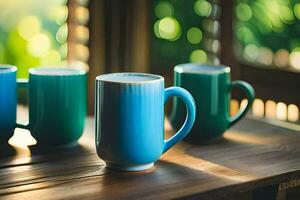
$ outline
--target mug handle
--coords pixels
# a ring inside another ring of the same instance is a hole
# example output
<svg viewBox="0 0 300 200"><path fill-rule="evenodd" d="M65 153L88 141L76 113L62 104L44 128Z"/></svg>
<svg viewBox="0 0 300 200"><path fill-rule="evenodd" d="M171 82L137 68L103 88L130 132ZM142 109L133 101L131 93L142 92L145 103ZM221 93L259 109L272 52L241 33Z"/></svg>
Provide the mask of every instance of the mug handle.
<svg viewBox="0 0 300 200"><path fill-rule="evenodd" d="M180 141L186 136L193 126L195 120L196 110L195 102L191 94L186 90L182 88L178 87L170 87L166 89L165 88L164 103L172 96L177 96L183 100L186 106L187 111L187 115L185 121L183 125L177 133L167 140L164 141L163 150L163 154L167 151L173 146Z"/></svg>
<svg viewBox="0 0 300 200"><path fill-rule="evenodd" d="M231 90L235 87L237 87L243 90L246 94L248 101L246 107L245 106L242 110L241 108L238 113L234 116L229 118L229 127L230 127L236 123L238 121L245 116L248 110L250 109L255 97L255 93L253 87L248 83L244 81L236 80L238 81L233 81L230 85L230 90Z"/></svg>
<svg viewBox="0 0 300 200"><path fill-rule="evenodd" d="M26 89L27 93L28 91L28 83L29 83L28 79L19 78L21 79L17 79L18 90L19 89ZM28 122L26 123L17 122L16 125L17 128L25 129L29 129L29 124Z"/></svg>

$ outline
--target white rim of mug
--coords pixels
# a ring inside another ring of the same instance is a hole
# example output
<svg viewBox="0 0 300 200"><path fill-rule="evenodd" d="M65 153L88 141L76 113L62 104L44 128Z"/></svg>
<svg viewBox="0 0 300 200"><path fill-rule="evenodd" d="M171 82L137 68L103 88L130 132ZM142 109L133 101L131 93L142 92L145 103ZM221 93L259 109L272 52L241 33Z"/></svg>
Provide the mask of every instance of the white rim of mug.
<svg viewBox="0 0 300 200"><path fill-rule="evenodd" d="M164 77L161 77L163 76L148 73L144 73L130 72L118 72L120 73L115 73L103 74L96 77L96 81L107 82L107 83L124 84L135 84L152 83L157 82L164 81ZM117 76L119 75L124 75L141 76L151 77L155 78L151 80L139 81L132 82L128 81L122 81L108 80L104 79L113 76Z"/></svg>
<svg viewBox="0 0 300 200"><path fill-rule="evenodd" d="M13 65L4 64L0 64L0 74L10 73L15 72L17 71L17 67Z"/></svg>
<svg viewBox="0 0 300 200"><path fill-rule="evenodd" d="M175 65L174 70L177 73L194 74L215 74L230 73L231 70L229 66L223 65L213 65L207 64L189 63L185 63L183 64ZM193 66L200 67L204 66L209 67L213 67L218 68L220 69L214 70L185 70L184 68L188 67L189 66Z"/></svg>
<svg viewBox="0 0 300 200"><path fill-rule="evenodd" d="M53 77L62 76L72 76L85 75L87 72L84 70L71 68L63 67L39 67L35 68L31 68L29 69L29 73L30 75L41 76ZM60 70L65 70L69 72L73 72L74 73L63 74L65 73L59 74L60 73L54 74L40 73L37 71L47 71L47 70L51 71Z"/></svg>

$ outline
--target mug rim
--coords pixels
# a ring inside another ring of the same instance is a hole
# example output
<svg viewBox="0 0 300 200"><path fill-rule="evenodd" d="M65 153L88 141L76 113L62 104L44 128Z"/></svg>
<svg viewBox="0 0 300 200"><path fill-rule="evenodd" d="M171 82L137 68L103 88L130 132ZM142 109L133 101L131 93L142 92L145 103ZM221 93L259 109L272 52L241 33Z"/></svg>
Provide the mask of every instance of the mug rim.
<svg viewBox="0 0 300 200"><path fill-rule="evenodd" d="M65 67L38 67L36 68L31 68L29 69L29 73L30 75L39 76L55 77L59 76L73 76L84 75L87 73L86 71L81 69L77 69ZM67 71L69 73L51 73L51 72L55 71L59 71L59 70L63 71ZM45 73L45 72L50 71L50 73ZM44 70L44 73L43 72Z"/></svg>
<svg viewBox="0 0 300 200"><path fill-rule="evenodd" d="M216 65L208 64L190 63L182 63L184 64L179 64L174 67L174 71L177 73L194 74L208 74L206 75L215 74L230 73L231 70L229 66L225 65ZM187 70L188 67L195 67L200 69L192 70ZM215 69L208 69L210 70L204 69L203 68L206 67L210 67ZM202 66L202 70L201 68Z"/></svg>
<svg viewBox="0 0 300 200"><path fill-rule="evenodd" d="M0 74L3 74L15 72L17 71L17 67L13 65L5 64L0 64Z"/></svg>
<svg viewBox="0 0 300 200"><path fill-rule="evenodd" d="M148 73L130 72L119 72L115 73L111 73L99 75L96 77L96 81L100 81L109 83L122 84L138 84L153 83L157 82L164 81L164 77L162 76ZM119 76L117 75L128 76L139 76L150 77L154 78L150 80L138 81L121 81L111 80L107 80L107 78L114 76Z"/></svg>

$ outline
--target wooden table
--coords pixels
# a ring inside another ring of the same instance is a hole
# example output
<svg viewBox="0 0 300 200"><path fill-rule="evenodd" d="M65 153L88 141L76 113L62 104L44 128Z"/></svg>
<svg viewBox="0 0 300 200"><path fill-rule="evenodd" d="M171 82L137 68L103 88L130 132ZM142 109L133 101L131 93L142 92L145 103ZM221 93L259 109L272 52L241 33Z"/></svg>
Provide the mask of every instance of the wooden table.
<svg viewBox="0 0 300 200"><path fill-rule="evenodd" d="M109 170L105 168L105 163L96 156L94 144L94 127L92 118L88 118L85 134L80 140L78 147L68 148L41 149L37 146L26 147L17 145L1 147L0 172L0 200L13 200L24 199L28 200L59 199L81 200L86 199L168 199L173 198L218 199L249 191L253 191L250 196L254 199L272 199L276 193L278 184L282 182L300 178L300 136L299 132L279 127L252 119L245 119L239 123L225 134L225 138L200 145L193 145L182 142L168 152L155 164L155 168L144 172L127 173ZM23 133L16 129L16 133L20 138ZM25 141L29 139L24 136L21 140Z"/></svg>

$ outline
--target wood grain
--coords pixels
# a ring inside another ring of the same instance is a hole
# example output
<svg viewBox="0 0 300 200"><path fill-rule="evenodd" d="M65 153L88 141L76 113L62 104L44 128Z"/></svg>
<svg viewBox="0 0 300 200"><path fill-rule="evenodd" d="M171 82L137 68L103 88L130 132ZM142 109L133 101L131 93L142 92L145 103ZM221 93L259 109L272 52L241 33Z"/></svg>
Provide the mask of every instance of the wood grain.
<svg viewBox="0 0 300 200"><path fill-rule="evenodd" d="M241 193L295 179L300 177L300 136L298 132L268 124L252 119L245 119L225 134L224 138L196 145L182 142L168 152L156 163L154 168L145 172L131 173L112 171L105 168L105 163L97 157L94 149L93 132L93 118L88 118L87 127L84 135L77 147L70 149L61 148L49 149L33 146L29 148L30 156L25 154L0 156L0 199L7 200L30 199L134 199L167 199L174 198L217 199L234 195L238 195ZM12 147L6 147L8 152L14 152ZM1 153L6 150L1 149ZM171 130L168 135L172 134Z"/></svg>

